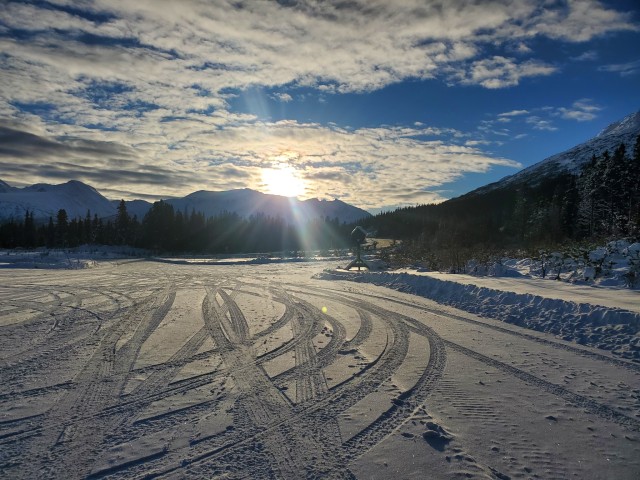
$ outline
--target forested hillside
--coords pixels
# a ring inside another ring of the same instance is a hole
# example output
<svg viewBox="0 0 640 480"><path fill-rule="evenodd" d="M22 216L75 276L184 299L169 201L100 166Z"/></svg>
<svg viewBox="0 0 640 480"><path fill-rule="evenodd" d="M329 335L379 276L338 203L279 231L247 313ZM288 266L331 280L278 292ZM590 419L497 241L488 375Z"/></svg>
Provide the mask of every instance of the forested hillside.
<svg viewBox="0 0 640 480"><path fill-rule="evenodd" d="M598 155L593 155L577 174L563 172L543 177L536 183L507 183L502 187L473 192L440 204L404 208L378 215L365 221L365 226L379 236L404 240L406 255L437 263L463 257L488 255L503 250L534 250L560 245L624 237L637 238L640 234L640 135L630 151L621 143L613 152L605 151Z"/></svg>

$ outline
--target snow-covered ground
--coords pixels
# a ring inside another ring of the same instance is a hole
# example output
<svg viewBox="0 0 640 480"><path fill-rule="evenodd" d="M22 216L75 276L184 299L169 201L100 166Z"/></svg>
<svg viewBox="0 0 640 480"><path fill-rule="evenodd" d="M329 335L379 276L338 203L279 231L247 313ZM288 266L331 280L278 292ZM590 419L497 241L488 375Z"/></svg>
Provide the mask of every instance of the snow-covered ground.
<svg viewBox="0 0 640 480"><path fill-rule="evenodd" d="M637 479L640 471L640 365L621 356L506 322L492 295L509 305L513 315L523 295L532 295L527 311L552 323L570 319L567 304L586 305L583 315L593 320L599 314L604 327L621 318L615 303L605 305L563 284L564 294L522 278L515 286L474 282L504 282L508 279L451 278L414 272L346 273L334 269L338 260L260 264L213 264L180 262L92 260L98 268L82 269L0 268L0 475L5 478L408 478L598 478ZM455 307L448 293L457 289L494 309L475 313ZM441 293L434 302L424 293L436 289Z"/></svg>
<svg viewBox="0 0 640 480"><path fill-rule="evenodd" d="M97 267L103 262L109 260L130 260L137 257L143 257L145 252L141 249L125 246L85 246L69 249L54 249L42 248L27 250L20 249L0 250L0 269L13 269L17 268L36 269L79 269Z"/></svg>
<svg viewBox="0 0 640 480"><path fill-rule="evenodd" d="M613 309L624 309L640 313L640 291L617 287L603 287L584 284L568 283L551 279L544 279L533 277L495 277L420 271L413 269L397 269L395 273L406 273L419 276L427 276L441 281L452 282L468 285L472 285L498 291L511 292L518 294L528 294L545 298L558 299L579 304L581 303L607 307Z"/></svg>
<svg viewBox="0 0 640 480"><path fill-rule="evenodd" d="M512 277L537 278L567 282L577 284L618 288L628 288L640 290L640 243L632 243L625 240L617 240L595 248L576 248L565 251L540 251L540 255L535 259L526 258L522 259L516 259L506 258L484 265L472 260L466 265L465 272L477 276Z"/></svg>
<svg viewBox="0 0 640 480"><path fill-rule="evenodd" d="M615 288L598 288L543 279L503 277L486 277L402 269L390 272L348 272L338 269L326 271L315 276L320 279L340 279L385 286L396 290L421 296L468 312L556 335L566 340L611 351L617 355L640 362L640 292L632 290Z"/></svg>

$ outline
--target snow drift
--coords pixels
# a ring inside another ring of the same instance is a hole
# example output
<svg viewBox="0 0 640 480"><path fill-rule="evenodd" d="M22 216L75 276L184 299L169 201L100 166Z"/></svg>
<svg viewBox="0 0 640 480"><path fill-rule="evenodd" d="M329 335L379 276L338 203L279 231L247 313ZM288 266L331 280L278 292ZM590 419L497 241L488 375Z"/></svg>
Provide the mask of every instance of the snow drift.
<svg viewBox="0 0 640 480"><path fill-rule="evenodd" d="M530 329L554 334L565 340L610 351L615 354L625 358L640 362L640 314L626 310L544 297L536 295L510 292L405 273L377 272L357 273L331 270L326 270L313 278L328 280L346 280L383 286L403 292L417 295L484 317L489 317Z"/></svg>

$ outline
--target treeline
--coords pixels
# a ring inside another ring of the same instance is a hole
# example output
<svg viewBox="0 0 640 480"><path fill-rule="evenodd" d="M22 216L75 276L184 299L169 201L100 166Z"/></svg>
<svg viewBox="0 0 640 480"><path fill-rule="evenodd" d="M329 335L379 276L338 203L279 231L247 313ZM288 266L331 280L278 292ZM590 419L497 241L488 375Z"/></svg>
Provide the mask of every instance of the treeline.
<svg viewBox="0 0 640 480"><path fill-rule="evenodd" d="M470 258L494 255L498 251L533 251L554 246L590 242L597 243L607 239L627 237L633 239L640 237L640 135L630 153L623 143L612 153L606 151L598 156L594 155L578 175L566 173L544 178L537 184L514 184L465 195L440 204L404 208L374 216L364 223L367 228L376 231L378 236L403 240L403 252L408 258L421 260L435 268L446 268L451 265L459 265Z"/></svg>
<svg viewBox="0 0 640 480"><path fill-rule="evenodd" d="M327 218L312 220L303 225L292 225L281 218L268 216L261 214L244 218L235 213L227 212L207 219L203 213L193 211L188 215L176 210L168 203L161 201L155 203L144 217L139 230L140 246L154 250L166 251L222 253L301 251L343 248L348 245L348 236L350 231L347 225L341 224L337 218L331 219Z"/></svg>
<svg viewBox="0 0 640 480"><path fill-rule="evenodd" d="M124 229L119 214L116 221L104 221L96 215L92 217L89 210L84 218L77 218L69 219L66 210L60 208L54 221L51 216L47 223L37 225L32 212L27 211L24 218L20 220L11 219L0 226L0 248L28 248L44 247L53 248L74 247L85 244L116 245L122 245L126 244L135 237L134 233L140 227L137 218L129 219Z"/></svg>
<svg viewBox="0 0 640 480"><path fill-rule="evenodd" d="M172 205L162 201L154 203L142 220L128 214L125 202L120 201L115 219L106 221L88 212L84 218L69 219L65 210L59 210L55 220L51 217L48 222L37 226L32 213L27 211L24 218L19 221L12 220L0 225L0 248L30 247L69 248L87 244L114 245L129 245L159 252L224 253L275 252L283 251L296 252L308 250L343 248L348 245L349 227L339 223L338 219L318 219L301 226L290 225L282 219L261 215L243 218L234 213L226 213L206 219L203 213L192 211L189 215L174 209Z"/></svg>

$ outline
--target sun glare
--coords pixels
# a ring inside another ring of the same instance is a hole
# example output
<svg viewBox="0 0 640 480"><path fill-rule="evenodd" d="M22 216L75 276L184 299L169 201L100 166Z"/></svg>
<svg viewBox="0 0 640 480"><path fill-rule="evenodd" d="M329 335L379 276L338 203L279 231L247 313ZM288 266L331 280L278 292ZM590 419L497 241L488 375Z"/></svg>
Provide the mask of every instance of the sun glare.
<svg viewBox="0 0 640 480"><path fill-rule="evenodd" d="M262 181L266 188L268 193L288 197L296 197L302 195L305 191L305 183L297 174L294 168L288 165L280 165L273 168L266 168L262 170Z"/></svg>

